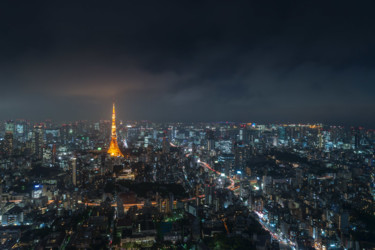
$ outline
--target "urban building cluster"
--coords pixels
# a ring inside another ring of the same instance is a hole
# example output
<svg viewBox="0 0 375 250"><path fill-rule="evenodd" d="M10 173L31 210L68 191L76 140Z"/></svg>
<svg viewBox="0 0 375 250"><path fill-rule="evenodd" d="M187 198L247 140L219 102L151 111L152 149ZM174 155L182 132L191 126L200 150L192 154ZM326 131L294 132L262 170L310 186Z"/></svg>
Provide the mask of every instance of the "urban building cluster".
<svg viewBox="0 0 375 250"><path fill-rule="evenodd" d="M0 237L2 249L118 249L122 248L239 249L370 249L375 247L375 158L374 153L375 131L362 128L348 128L318 124L267 124L221 122L211 123L156 123L145 121L116 121L114 106L112 120L104 120L96 122L80 121L58 124L52 121L32 122L25 120L5 121L0 126L0 146L1 150L0 167L1 178L0 191Z"/></svg>

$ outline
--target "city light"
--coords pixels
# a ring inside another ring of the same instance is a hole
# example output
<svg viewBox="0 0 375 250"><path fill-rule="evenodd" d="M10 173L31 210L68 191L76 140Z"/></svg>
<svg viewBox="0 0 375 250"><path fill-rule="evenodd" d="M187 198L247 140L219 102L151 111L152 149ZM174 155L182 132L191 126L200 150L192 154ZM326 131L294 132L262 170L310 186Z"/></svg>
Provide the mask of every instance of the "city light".
<svg viewBox="0 0 375 250"><path fill-rule="evenodd" d="M375 47L375 1L352 2L344 1L307 2L219 1L214 2L174 1L170 3L151 1L141 4L135 1L75 3L50 1L46 4L35 2L20 4L16 1L4 1L1 6L0 73L0 233L0 249L318 249L375 249L375 69L374 65Z"/></svg>

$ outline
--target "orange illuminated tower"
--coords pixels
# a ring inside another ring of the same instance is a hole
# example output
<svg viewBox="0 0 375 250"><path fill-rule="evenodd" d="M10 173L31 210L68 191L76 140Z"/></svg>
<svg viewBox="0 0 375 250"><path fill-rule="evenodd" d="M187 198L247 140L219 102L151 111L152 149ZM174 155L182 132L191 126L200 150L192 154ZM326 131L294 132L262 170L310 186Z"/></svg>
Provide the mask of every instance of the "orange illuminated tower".
<svg viewBox="0 0 375 250"><path fill-rule="evenodd" d="M107 152L110 156L117 157L124 157L118 146L117 140L116 127L116 120L115 109L115 105L113 102L112 124L111 131L111 140L109 148Z"/></svg>

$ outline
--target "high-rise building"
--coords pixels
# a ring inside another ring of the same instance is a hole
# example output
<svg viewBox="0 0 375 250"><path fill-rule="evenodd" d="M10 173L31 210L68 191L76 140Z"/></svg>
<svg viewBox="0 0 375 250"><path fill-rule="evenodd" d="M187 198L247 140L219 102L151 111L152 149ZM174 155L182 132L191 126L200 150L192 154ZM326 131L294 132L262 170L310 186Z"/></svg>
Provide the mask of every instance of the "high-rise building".
<svg viewBox="0 0 375 250"><path fill-rule="evenodd" d="M318 146L321 150L323 147L323 136L321 132L321 128L319 126L318 128Z"/></svg>
<svg viewBox="0 0 375 250"><path fill-rule="evenodd" d="M35 125L34 128L34 132L32 140L32 151L37 158L38 159L42 159L43 157L43 153L44 141L43 139L44 135L43 126L41 125Z"/></svg>
<svg viewBox="0 0 375 250"><path fill-rule="evenodd" d="M111 139L109 148L107 152L110 156L115 157L124 157L118 146L116 128L116 120L115 109L115 105L113 102L112 124L111 131Z"/></svg>
<svg viewBox="0 0 375 250"><path fill-rule="evenodd" d="M27 139L28 125L26 121L27 120L17 120L16 124L15 125L14 132L14 136L16 140L22 142L26 142Z"/></svg>
<svg viewBox="0 0 375 250"><path fill-rule="evenodd" d="M52 164L55 164L56 156L56 150L57 152L56 148L56 144L53 144L52 149Z"/></svg>
<svg viewBox="0 0 375 250"><path fill-rule="evenodd" d="M6 134L7 132L14 133L15 129L15 125L13 121L7 121L5 124L5 130Z"/></svg>
<svg viewBox="0 0 375 250"><path fill-rule="evenodd" d="M205 203L206 205L210 205L212 204L212 200L213 186L210 184L206 183L204 188L206 189L204 189L205 195Z"/></svg>
<svg viewBox="0 0 375 250"><path fill-rule="evenodd" d="M48 147L43 148L43 165L47 166L51 166L52 162L52 148L47 146Z"/></svg>
<svg viewBox="0 0 375 250"><path fill-rule="evenodd" d="M10 156L13 154L14 140L14 122L12 121L7 121L5 124L5 129L4 142L3 147L4 145L3 151L6 156Z"/></svg>
<svg viewBox="0 0 375 250"><path fill-rule="evenodd" d="M207 144L207 148L208 150L212 150L215 149L215 140L214 131L210 130L207 130L206 133Z"/></svg>
<svg viewBox="0 0 375 250"><path fill-rule="evenodd" d="M239 129L238 140L240 141L244 141L248 138L246 138L247 136L246 129L245 127L241 127L240 131Z"/></svg>
<svg viewBox="0 0 375 250"><path fill-rule="evenodd" d="M11 156L13 153L13 133L8 131L5 133L4 140L4 154L7 156Z"/></svg>
<svg viewBox="0 0 375 250"><path fill-rule="evenodd" d="M359 128L355 128L354 131L354 147L357 151L360 147L360 132Z"/></svg>
<svg viewBox="0 0 375 250"><path fill-rule="evenodd" d="M63 124L60 129L60 134L61 142L62 144L66 144L70 141L71 133L72 135L71 131L72 133L71 126L68 124Z"/></svg>
<svg viewBox="0 0 375 250"><path fill-rule="evenodd" d="M246 145L245 145L241 143L237 143L234 145L235 161L235 166L237 169L238 170L244 171L244 168L246 164L247 154L248 149L247 149Z"/></svg>
<svg viewBox="0 0 375 250"><path fill-rule="evenodd" d="M75 186L76 188L77 184L77 171L76 162L76 158L74 158L76 157L72 158L72 180L73 186Z"/></svg>
<svg viewBox="0 0 375 250"><path fill-rule="evenodd" d="M285 127L281 126L279 126L278 129L278 141L283 144L287 138L286 137L286 131Z"/></svg>
<svg viewBox="0 0 375 250"><path fill-rule="evenodd" d="M163 137L162 148L163 155L164 154L169 153L170 151L170 145L169 140L165 137Z"/></svg>

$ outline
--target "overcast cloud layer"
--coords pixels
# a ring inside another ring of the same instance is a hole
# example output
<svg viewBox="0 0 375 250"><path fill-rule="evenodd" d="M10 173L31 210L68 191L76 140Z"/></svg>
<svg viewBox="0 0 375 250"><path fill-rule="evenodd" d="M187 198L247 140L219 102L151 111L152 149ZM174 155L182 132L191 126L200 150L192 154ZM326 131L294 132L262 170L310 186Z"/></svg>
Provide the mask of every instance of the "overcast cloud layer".
<svg viewBox="0 0 375 250"><path fill-rule="evenodd" d="M126 120L185 121L304 122L320 122L342 125L362 125L375 128L375 16L372 1L349 2L341 1L248 1L244 2L232 1L153 1L89 2L73 3L47 1L43 3L12 1L2 1L0 5L0 119L14 119L18 118L70 120L83 119L110 119L111 102L114 97L118 107L118 118Z"/></svg>

